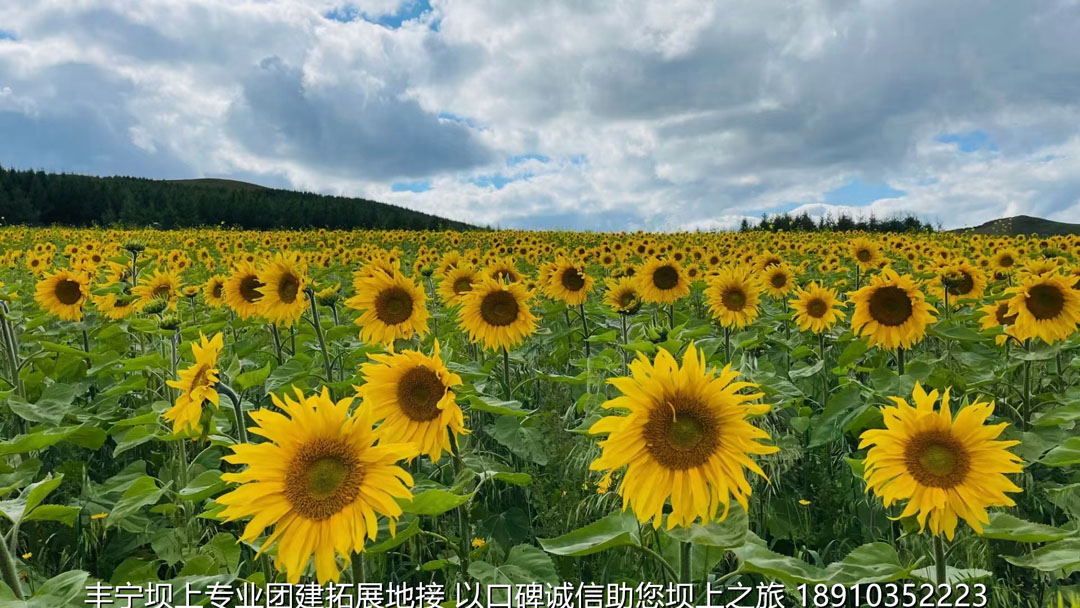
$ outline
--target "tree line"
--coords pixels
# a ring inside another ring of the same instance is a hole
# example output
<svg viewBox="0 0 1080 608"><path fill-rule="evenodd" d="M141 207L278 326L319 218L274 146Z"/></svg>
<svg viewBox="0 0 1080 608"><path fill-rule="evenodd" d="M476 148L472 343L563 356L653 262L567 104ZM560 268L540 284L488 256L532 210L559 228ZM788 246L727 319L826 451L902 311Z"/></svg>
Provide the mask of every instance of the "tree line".
<svg viewBox="0 0 1080 608"><path fill-rule="evenodd" d="M200 226L220 225L249 229L299 228L443 230L472 228L466 224L388 204L362 199L267 188L246 183L223 180L167 181L132 177L99 177L28 170L13 170L0 167L0 217L5 224L138 227L155 226L163 229Z"/></svg>
<svg viewBox="0 0 1080 608"><path fill-rule="evenodd" d="M740 232L753 231L784 232L797 231L845 231L856 230L872 232L933 232L936 228L928 222L924 222L915 216L909 215L881 220L872 215L864 218L855 218L843 213L835 217L827 215L814 219L807 212L794 216L785 213L772 215L764 214L759 223L755 224L744 218L740 225Z"/></svg>

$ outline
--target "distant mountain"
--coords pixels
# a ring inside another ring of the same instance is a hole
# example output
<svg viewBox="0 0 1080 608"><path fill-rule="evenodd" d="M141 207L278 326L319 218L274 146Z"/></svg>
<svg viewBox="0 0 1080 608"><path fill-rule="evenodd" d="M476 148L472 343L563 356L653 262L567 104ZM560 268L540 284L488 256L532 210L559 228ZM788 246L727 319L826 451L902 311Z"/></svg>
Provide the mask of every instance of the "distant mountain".
<svg viewBox="0 0 1080 608"><path fill-rule="evenodd" d="M154 226L165 228L223 225L251 229L297 228L438 230L474 228L467 224L375 201L270 188L235 180L208 178L180 180L155 180L131 177L100 177L26 170L13 170L0 167L0 222L7 224L54 224L78 226Z"/></svg>
<svg viewBox="0 0 1080 608"><path fill-rule="evenodd" d="M1021 234L1029 235L1034 234L1041 236L1052 236L1057 235L1080 234L1080 224L1064 223L1023 215L1013 217L996 219L973 228L964 228L956 231L970 231L974 233L998 236L1013 236Z"/></svg>

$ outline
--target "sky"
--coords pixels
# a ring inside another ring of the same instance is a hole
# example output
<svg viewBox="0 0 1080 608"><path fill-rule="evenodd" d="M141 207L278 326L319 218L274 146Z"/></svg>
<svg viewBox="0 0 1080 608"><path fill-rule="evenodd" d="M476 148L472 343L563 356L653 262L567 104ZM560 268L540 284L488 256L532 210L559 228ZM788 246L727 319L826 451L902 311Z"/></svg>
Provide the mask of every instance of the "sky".
<svg viewBox="0 0 1080 608"><path fill-rule="evenodd" d="M772 212L888 217L912 214L949 229L1020 214L1080 223L1080 1L848 0L643 1L371 0L4 0L0 5L0 166L156 178L226 177L277 187L369 198L480 225L525 229L646 230L725 229Z"/></svg>

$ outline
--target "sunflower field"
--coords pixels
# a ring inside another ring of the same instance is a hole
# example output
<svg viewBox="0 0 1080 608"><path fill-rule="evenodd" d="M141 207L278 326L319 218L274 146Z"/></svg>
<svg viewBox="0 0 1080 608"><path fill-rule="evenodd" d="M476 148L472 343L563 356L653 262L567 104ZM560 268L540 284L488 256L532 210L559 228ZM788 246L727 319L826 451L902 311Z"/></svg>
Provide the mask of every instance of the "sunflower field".
<svg viewBox="0 0 1080 608"><path fill-rule="evenodd" d="M671 233L139 230L0 228L0 516L0 606L398 606L1078 606L1080 597L1080 237L991 237L962 233Z"/></svg>

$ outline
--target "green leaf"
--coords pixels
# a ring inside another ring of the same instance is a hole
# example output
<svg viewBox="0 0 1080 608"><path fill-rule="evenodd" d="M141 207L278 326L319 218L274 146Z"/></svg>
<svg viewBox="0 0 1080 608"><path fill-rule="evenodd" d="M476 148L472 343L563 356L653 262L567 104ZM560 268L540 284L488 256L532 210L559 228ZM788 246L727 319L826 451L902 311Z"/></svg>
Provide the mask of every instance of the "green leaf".
<svg viewBox="0 0 1080 608"><path fill-rule="evenodd" d="M481 395L477 395L469 397L470 408L474 410L487 412L503 416L526 417L532 412L522 409L520 401L505 401Z"/></svg>
<svg viewBox="0 0 1080 608"><path fill-rule="evenodd" d="M1060 540L1074 534L1074 532L1023 520L1003 512L991 512L989 515L990 523L985 526L981 535L986 538L1028 543L1039 543Z"/></svg>
<svg viewBox="0 0 1080 608"><path fill-rule="evenodd" d="M591 524L564 535L555 538L537 539L543 549L552 554L565 556L580 557L600 552L613 547L632 546L639 546L640 542L638 521L630 512L617 511Z"/></svg>
<svg viewBox="0 0 1080 608"><path fill-rule="evenodd" d="M65 417L74 411L72 405L76 395L75 387L70 384L57 384L46 386L39 399L32 405L16 395L9 396L8 405L15 414L28 421L56 425L60 425Z"/></svg>
<svg viewBox="0 0 1080 608"><path fill-rule="evenodd" d="M85 592L85 584L89 576L87 572L80 570L73 570L58 575L43 583L26 603L24 608L54 608L74 603L73 601Z"/></svg>
<svg viewBox="0 0 1080 608"><path fill-rule="evenodd" d="M1069 538L1045 545L1028 554L1016 556L1003 556L1005 560L1017 566L1034 569L1046 572L1054 572L1060 570L1067 576L1080 569L1080 538Z"/></svg>
<svg viewBox="0 0 1080 608"><path fill-rule="evenodd" d="M26 515L30 513L42 503L48 495L62 483L63 476L59 475L55 477L50 476L29 486L23 491L18 499L0 501L0 513L14 523L22 521Z"/></svg>
<svg viewBox="0 0 1080 608"><path fill-rule="evenodd" d="M304 357L297 356L290 359L279 366L270 373L265 382L265 389L267 393L277 393L278 389L287 388L298 383L309 375L308 362Z"/></svg>
<svg viewBox="0 0 1080 608"><path fill-rule="evenodd" d="M991 572L985 570L973 568L958 569L947 565L946 576L946 581L950 584L955 585L959 583L987 578L992 576ZM912 577L936 583L937 579L936 570L935 566L928 566L911 572Z"/></svg>
<svg viewBox="0 0 1080 608"><path fill-rule="evenodd" d="M84 358L89 356L87 352L73 347L57 343L46 341L39 341L38 343L45 351L70 355Z"/></svg>
<svg viewBox="0 0 1080 608"><path fill-rule="evenodd" d="M271 368L269 362L262 368L244 372L238 375L234 378L234 382L239 390L246 390L255 386L263 385L266 381L270 374Z"/></svg>
<svg viewBox="0 0 1080 608"><path fill-rule="evenodd" d="M420 520L418 518L412 520L407 527L403 529L399 528L395 536L390 536L381 542L365 547L365 553L373 554L380 553L384 553L402 544L410 538L420 533Z"/></svg>
<svg viewBox="0 0 1080 608"><path fill-rule="evenodd" d="M1073 401L1065 405L1045 413L1038 414L1032 418L1032 425L1040 427L1056 427L1064 425L1080 420L1080 401Z"/></svg>
<svg viewBox="0 0 1080 608"><path fill-rule="evenodd" d="M142 476L137 479L125 490L121 499L109 513L106 522L110 525L117 525L125 519L145 507L157 503L166 490L168 486L159 488L157 480L149 476Z"/></svg>
<svg viewBox="0 0 1080 608"><path fill-rule="evenodd" d="M222 491L227 487L227 483L221 480L221 472L217 470L208 470L200 474L178 493L181 499L197 502L200 502Z"/></svg>
<svg viewBox="0 0 1080 608"><path fill-rule="evenodd" d="M129 429L123 433L122 437L114 438L117 444L113 452L114 459L121 454L133 448L148 442L155 438L155 434L154 430L146 426L136 426Z"/></svg>
<svg viewBox="0 0 1080 608"><path fill-rule="evenodd" d="M544 467L549 459L541 431L514 417L504 416L497 419L493 428L489 427L492 435L498 442L509 449L516 455Z"/></svg>
<svg viewBox="0 0 1080 608"><path fill-rule="evenodd" d="M688 528L677 528L667 531L668 536L680 542L688 542L697 545L730 549L740 546L745 542L748 530L748 519L746 514L738 505L734 505L724 521L711 522L706 524L695 524Z"/></svg>
<svg viewBox="0 0 1080 608"><path fill-rule="evenodd" d="M870 407L864 398L858 385L850 384L841 391L830 398L822 415L813 420L810 433L809 447L814 448L836 441L842 436L844 428L861 413L864 408Z"/></svg>
<svg viewBox="0 0 1080 608"><path fill-rule="evenodd" d="M856 548L842 560L831 564L826 568L828 584L850 586L866 584L891 582L908 576L911 570L901 566L896 549L888 543L868 543Z"/></svg>
<svg viewBox="0 0 1080 608"><path fill-rule="evenodd" d="M471 563L468 570L468 574L484 585L505 584L544 583L554 586L558 584L559 578L550 557L535 547L528 545L517 545L511 549L505 563L497 566L487 562L480 561Z"/></svg>
<svg viewBox="0 0 1080 608"><path fill-rule="evenodd" d="M24 517L24 521L50 521L59 522L69 527L73 527L77 518L81 512L81 508L68 506L47 504L39 506Z"/></svg>
<svg viewBox="0 0 1080 608"><path fill-rule="evenodd" d="M399 501L404 512L420 515L438 515L451 510L465 503L471 498L473 494L458 495L442 489L431 489L415 495L411 501Z"/></svg>
<svg viewBox="0 0 1080 608"><path fill-rule="evenodd" d="M856 339L847 345L839 357L837 362L837 366L842 368L847 367L854 363L860 357L868 351L868 345L864 340Z"/></svg>
<svg viewBox="0 0 1080 608"><path fill-rule="evenodd" d="M798 362L790 371L788 375L792 380L811 377L820 372L824 364L824 360L817 360L813 365L808 365L803 362Z"/></svg>
<svg viewBox="0 0 1080 608"><path fill-rule="evenodd" d="M1066 439L1058 446L1049 451L1042 459L1041 463L1047 466L1066 466L1080 464L1080 437L1074 436Z"/></svg>
<svg viewBox="0 0 1080 608"><path fill-rule="evenodd" d="M732 551L740 562L739 572L762 574L767 579L778 580L790 585L819 582L825 580L828 576L825 570L806 563L798 559L780 554L772 551L767 548L762 540L752 533L748 533L746 543Z"/></svg>

